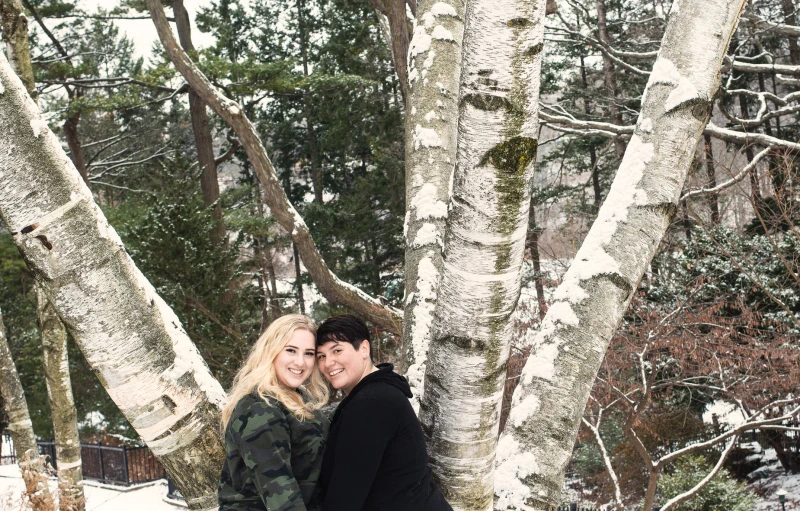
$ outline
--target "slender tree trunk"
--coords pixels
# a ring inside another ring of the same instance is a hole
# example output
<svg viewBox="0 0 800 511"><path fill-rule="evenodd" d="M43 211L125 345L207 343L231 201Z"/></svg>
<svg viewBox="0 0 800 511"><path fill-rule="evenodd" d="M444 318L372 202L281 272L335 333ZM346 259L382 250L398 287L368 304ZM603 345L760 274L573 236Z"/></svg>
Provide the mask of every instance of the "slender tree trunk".
<svg viewBox="0 0 800 511"><path fill-rule="evenodd" d="M202 171L201 180L201 188L205 206L215 205L212 215L214 223L210 236L213 244L219 244L225 240L225 228L221 206L219 201L220 195L210 123L205 103L202 99L194 90L189 89L189 108L199 165ZM195 51L191 37L191 27L189 15L182 0L174 0L172 5L180 43L183 49L188 52Z"/></svg>
<svg viewBox="0 0 800 511"><path fill-rule="evenodd" d="M77 112L68 118L64 123L62 127L70 152L70 157L74 166L78 171L82 179L87 186L89 185L88 172L82 145L80 141L78 129L81 113ZM70 104L72 99L77 92L70 93Z"/></svg>
<svg viewBox="0 0 800 511"><path fill-rule="evenodd" d="M27 404L23 389L15 366L10 351L2 315L0 311L0 393L5 412L9 422L6 428L11 436L17 462L24 475L26 471L35 471L34 478L45 481L48 477L43 464L38 462L38 451ZM49 489L45 484L41 486L38 497L28 494L34 511L53 511L49 503L51 499Z"/></svg>
<svg viewBox="0 0 800 511"><path fill-rule="evenodd" d="M467 4L461 83L459 98L458 151L445 237L443 269L435 309L420 417L429 445L431 465L448 502L457 510L491 510L493 505L493 473L502 397L512 330L511 319L519 298L533 174L538 146L538 103L546 0L477 0Z"/></svg>
<svg viewBox="0 0 800 511"><path fill-rule="evenodd" d="M495 480L499 509L553 510L559 504L564 472L571 455L588 396L608 345L677 208L679 197L700 137L711 113L713 98L719 86L721 63L746 0L677 0L678 11L669 18L659 54L643 96L639 120L613 184L597 218L554 297L513 396L511 413L498 447L498 474Z"/></svg>
<svg viewBox="0 0 800 511"><path fill-rule="evenodd" d="M192 509L216 509L216 489L224 448L218 434L219 410L226 396L171 310L130 259L115 232L93 200L91 194L4 57L0 55L0 145L12 149L0 152L0 168L4 174L0 184L0 216L8 227L27 264L113 400L167 470Z"/></svg>
<svg viewBox="0 0 800 511"><path fill-rule="evenodd" d="M59 498L59 511L83 511L85 507L79 434L77 424L77 414L72 392L67 351L67 332L52 305L42 291L37 288L37 310L41 332L43 353L44 369L55 437L56 455L58 462Z"/></svg>
<svg viewBox="0 0 800 511"><path fill-rule="evenodd" d="M792 0L781 0L782 8L784 16L783 24L792 25L796 25L795 6L795 2ZM800 65L800 47L795 37L788 37L788 41L790 53L790 62L795 65Z"/></svg>
<svg viewBox="0 0 800 511"><path fill-rule="evenodd" d="M6 46L7 57L13 69L21 78L26 89L35 101L36 97L34 78L32 67L27 30L28 22L27 18L24 14L23 6L20 0L0 0L0 20L2 24L2 39Z"/></svg>
<svg viewBox="0 0 800 511"><path fill-rule="evenodd" d="M318 147L312 107L310 100L308 88L304 86L303 93L303 103L304 113L306 120L306 128L311 159L311 173L314 196L314 202L318 204L323 204L323 185L321 160ZM307 79L309 75L308 56L308 35L306 30L305 17L305 5L304 0L296 0L296 4L298 19L298 26L301 54L304 75Z"/></svg>
<svg viewBox="0 0 800 511"><path fill-rule="evenodd" d="M403 340L403 368L414 393L412 402L417 410L423 393L423 381L442 264L442 248L454 165L456 160L458 104L461 70L462 43L464 30L464 2L453 0L421 0L417 7L417 21L408 55L409 71L406 117L405 173L406 213L404 228L405 244L405 296Z"/></svg>
<svg viewBox="0 0 800 511"><path fill-rule="evenodd" d="M599 171L596 150L592 144L589 148L592 181L594 196L594 204L597 211L602 203L602 192L599 180ZM580 56L582 86L584 91L583 103L584 111L588 118L591 112L588 100L588 84L584 56Z"/></svg>
<svg viewBox="0 0 800 511"><path fill-rule="evenodd" d="M715 162L713 152L712 143L710 135L704 135L704 150L706 169L708 180L708 188L715 188L717 183L716 181ZM717 192L708 194L708 198L707 198L711 212L711 220L714 225L720 225L719 197Z"/></svg>
<svg viewBox="0 0 800 511"><path fill-rule="evenodd" d="M368 0L375 8L382 25L387 26L389 34L386 38L391 50L393 65L399 81L403 102L408 102L410 85L408 69L409 41L411 34L409 28L406 0ZM416 2L408 2L412 13L419 21L422 11ZM451 0L444 0L446 4L451 5Z"/></svg>
<svg viewBox="0 0 800 511"><path fill-rule="evenodd" d="M541 228L537 225L535 213L536 202L531 199L529 209L528 231L525 245L527 250L529 250L535 275L534 282L537 295L538 309L539 319L543 319L547 311L547 307L543 287L543 278L541 269L540 254L538 245Z"/></svg>
<svg viewBox="0 0 800 511"><path fill-rule="evenodd" d="M616 104L617 92L617 86L614 62L603 52L603 70L604 84L609 102L609 111L612 122L617 125L623 125L623 120L619 109ZM607 27L607 12L605 0L597 0L596 5L598 16L598 34L600 41L611 47L611 43ZM615 153L618 160L622 159L625 149L625 143L620 137L614 138Z"/></svg>
<svg viewBox="0 0 800 511"><path fill-rule="evenodd" d="M761 207L762 199L758 174L757 166L754 166L752 170L749 174L749 178L751 187L751 198L753 203L753 207L757 210ZM739 100L742 118L746 119L749 118L749 111L747 97L743 94L739 96ZM752 161L754 157L754 153L751 144L745 144L745 152L748 162Z"/></svg>
<svg viewBox="0 0 800 511"><path fill-rule="evenodd" d="M296 295L299 310L300 314L306 314L305 302L302 285L302 276L300 264L300 258L296 244L292 243L295 271L296 277L295 281Z"/></svg>

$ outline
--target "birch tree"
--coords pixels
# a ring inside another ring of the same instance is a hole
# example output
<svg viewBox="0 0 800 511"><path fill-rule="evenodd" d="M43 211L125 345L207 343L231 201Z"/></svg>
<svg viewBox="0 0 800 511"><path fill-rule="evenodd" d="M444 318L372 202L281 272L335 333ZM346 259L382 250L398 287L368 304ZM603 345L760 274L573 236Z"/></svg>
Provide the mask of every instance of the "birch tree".
<svg viewBox="0 0 800 511"><path fill-rule="evenodd" d="M38 450L26 399L10 350L3 321L2 312L0 312L0 393L9 423L7 429L11 435L15 456L22 472L30 471L31 479L35 481L47 481L47 474L45 464L38 461ZM50 511L48 504L51 500L49 489L46 484L38 485L34 493L28 495L34 511Z"/></svg>
<svg viewBox="0 0 800 511"><path fill-rule="evenodd" d="M698 141L709 118L713 99L720 84L720 66L746 0L712 0L702 3L675 0L663 41L643 96L640 116L606 201L555 295L555 300L544 319L512 400L512 409L498 448L498 468L495 480L498 509L555 509L560 497L564 471L570 457L588 395L609 342L677 207L680 193Z"/></svg>
<svg viewBox="0 0 800 511"><path fill-rule="evenodd" d="M43 292L37 292L37 311L41 332L44 369L52 418L55 441L59 487L59 511L83 511L85 504L83 486L80 439L77 424L77 413L73 396L69 370L67 347L67 333L54 308Z"/></svg>
<svg viewBox="0 0 800 511"><path fill-rule="evenodd" d="M544 30L545 2L477 1L467 4L459 102L457 159L444 243L444 261L434 315L420 418L428 441L431 463L443 492L454 509L485 510L493 508L493 471L506 362L512 333L510 321L520 293L522 263L527 232L531 183L538 144L538 94Z"/></svg>
<svg viewBox="0 0 800 511"><path fill-rule="evenodd" d="M405 296L403 342L403 368L415 395L413 403L418 408L422 386L442 263L442 250L452 174L456 159L458 107L461 54L464 25L464 2L450 0L446 1L423 0L417 6L417 16L408 57L410 71L407 98L409 108L406 114L406 167L406 214L404 227L406 243L405 264Z"/></svg>
<svg viewBox="0 0 800 511"><path fill-rule="evenodd" d="M3 55L0 59L0 133L4 133L4 150L0 156L0 214L34 275L114 401L176 482L191 509L213 509L216 505L216 482L224 450L218 434L217 421L224 394L174 314L132 262L113 228L109 225L71 161L70 161Z"/></svg>

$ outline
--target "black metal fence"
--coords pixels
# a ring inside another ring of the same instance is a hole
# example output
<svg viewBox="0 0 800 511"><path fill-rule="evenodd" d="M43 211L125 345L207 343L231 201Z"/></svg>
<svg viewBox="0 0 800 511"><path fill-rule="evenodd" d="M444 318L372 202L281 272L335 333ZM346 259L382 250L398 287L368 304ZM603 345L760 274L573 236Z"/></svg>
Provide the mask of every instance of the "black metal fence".
<svg viewBox="0 0 800 511"><path fill-rule="evenodd" d="M134 484L140 484L166 478L166 473L160 463L147 447L110 446L99 443L81 443L81 455L83 478L99 481L103 483L128 486ZM46 456L54 469L58 469L58 461L54 441L37 441L39 454ZM12 449L8 454L2 453L2 463L17 463ZM3 433L2 438L7 445L11 445L9 433Z"/></svg>

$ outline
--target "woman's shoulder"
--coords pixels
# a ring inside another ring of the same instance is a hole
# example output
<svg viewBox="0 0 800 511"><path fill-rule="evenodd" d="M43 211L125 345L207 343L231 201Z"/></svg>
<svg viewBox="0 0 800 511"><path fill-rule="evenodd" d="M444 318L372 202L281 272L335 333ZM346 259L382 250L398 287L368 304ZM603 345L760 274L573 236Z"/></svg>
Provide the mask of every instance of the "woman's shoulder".
<svg viewBox="0 0 800 511"><path fill-rule="evenodd" d="M255 419L260 419L256 422L263 423L265 418L269 421L278 420L283 420L292 415L285 406L276 399L269 397L263 398L254 392L241 398L235 406L232 415L232 421L250 422Z"/></svg>

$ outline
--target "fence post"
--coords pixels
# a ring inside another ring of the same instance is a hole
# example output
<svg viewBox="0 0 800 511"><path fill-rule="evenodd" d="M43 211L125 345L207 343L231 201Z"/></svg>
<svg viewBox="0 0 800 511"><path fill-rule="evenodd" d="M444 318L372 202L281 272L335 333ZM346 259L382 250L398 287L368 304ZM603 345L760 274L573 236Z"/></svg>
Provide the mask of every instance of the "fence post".
<svg viewBox="0 0 800 511"><path fill-rule="evenodd" d="M105 482L104 466L103 459L103 455L102 442L98 442L99 459L100 471L100 478L102 482Z"/></svg>
<svg viewBox="0 0 800 511"><path fill-rule="evenodd" d="M123 451L122 449L123 458L124 474L125 478L126 486L129 486L131 484L128 467L127 447L124 443L123 446Z"/></svg>

